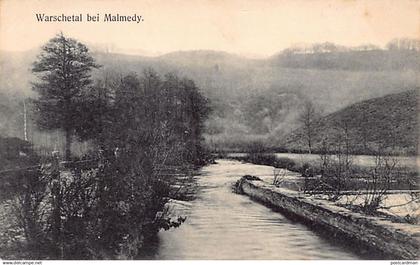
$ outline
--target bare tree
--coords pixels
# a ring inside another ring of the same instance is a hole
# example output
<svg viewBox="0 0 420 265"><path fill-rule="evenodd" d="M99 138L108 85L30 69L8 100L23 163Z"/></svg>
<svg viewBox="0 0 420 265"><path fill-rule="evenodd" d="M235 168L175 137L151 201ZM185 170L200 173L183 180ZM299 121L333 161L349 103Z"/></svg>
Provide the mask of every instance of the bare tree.
<svg viewBox="0 0 420 265"><path fill-rule="evenodd" d="M308 152L312 154L313 140L313 134L314 134L313 130L315 120L319 117L319 114L313 103L311 101L307 100L304 104L303 109L298 118L299 121L302 125L304 129L304 132L306 140L308 147Z"/></svg>
<svg viewBox="0 0 420 265"><path fill-rule="evenodd" d="M366 190L366 194L364 198L364 201L361 206L364 211L368 213L373 213L382 206L383 201L386 199L387 194L391 187L390 186L392 182L399 178L398 166L398 158L394 157L389 157L385 156L383 151L379 150L375 157L375 166L370 170L369 175L367 181Z"/></svg>

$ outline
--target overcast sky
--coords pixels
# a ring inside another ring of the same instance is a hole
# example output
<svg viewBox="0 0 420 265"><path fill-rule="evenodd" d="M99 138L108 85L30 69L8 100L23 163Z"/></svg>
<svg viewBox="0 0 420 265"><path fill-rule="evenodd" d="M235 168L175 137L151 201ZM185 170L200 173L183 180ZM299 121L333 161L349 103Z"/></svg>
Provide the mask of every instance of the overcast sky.
<svg viewBox="0 0 420 265"><path fill-rule="evenodd" d="M326 0L268 0L264 1L254 0L242 1L236 0L142 1L81 1L77 0L69 1L28 1L0 0L0 50L26 50L39 47L55 34L61 31L91 46L107 47L113 51L151 55L160 54L178 50L190 50L205 49L220 50L255 57L269 56L296 43L309 43L330 41L338 44L352 46L369 43L384 46L390 39L398 37L420 38L420 1L406 0L391 1L381 0L336 0L332 1ZM104 15L108 13L124 15L142 15L145 20L141 23L109 23L99 22L47 23L37 22L35 13L44 13L48 15L96 14Z"/></svg>

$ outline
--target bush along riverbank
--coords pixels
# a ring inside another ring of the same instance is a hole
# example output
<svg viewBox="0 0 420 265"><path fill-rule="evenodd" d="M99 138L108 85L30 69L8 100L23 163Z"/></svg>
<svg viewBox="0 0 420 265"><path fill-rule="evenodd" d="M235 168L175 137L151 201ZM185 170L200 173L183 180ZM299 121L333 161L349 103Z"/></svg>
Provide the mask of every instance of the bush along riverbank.
<svg viewBox="0 0 420 265"><path fill-rule="evenodd" d="M418 174L415 169L406 167L400 165L397 157L378 155L370 158L374 160L373 166L361 166L354 163L351 155L342 154L328 155L320 155L319 159L302 162L287 158L278 158L274 154L252 153L242 157L234 158L242 161L255 164L271 166L277 169L284 169L298 173L299 178L290 179L275 173L275 185L290 189L290 181L294 182L295 190L303 192L307 195L321 197L342 205L350 209L372 215L376 215L381 211L392 215L392 208L409 205L415 205L420 202L419 189L417 181ZM417 207L416 211L407 211L406 215L401 216L401 212L396 216L389 216L393 219L411 223L418 224L420 219L420 215ZM404 202L399 201L394 203L390 202L390 196L393 200L399 194L405 194Z"/></svg>
<svg viewBox="0 0 420 265"><path fill-rule="evenodd" d="M407 223L396 223L384 218L354 212L346 208L337 206L335 203L327 200L317 200L312 197L303 195L298 192L285 189L269 184L254 176L243 176L235 185L235 191L239 193L245 194L259 201L298 217L305 221L322 227L329 230L335 234L342 235L351 240L361 244L382 254L380 258L387 259L417 259L419 256L420 237L419 239L420 230L418 225L411 225Z"/></svg>

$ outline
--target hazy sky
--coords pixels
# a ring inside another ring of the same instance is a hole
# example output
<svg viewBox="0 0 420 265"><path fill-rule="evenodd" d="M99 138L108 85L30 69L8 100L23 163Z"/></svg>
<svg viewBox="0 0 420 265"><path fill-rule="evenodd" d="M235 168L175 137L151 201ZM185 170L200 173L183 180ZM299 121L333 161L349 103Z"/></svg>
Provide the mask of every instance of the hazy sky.
<svg viewBox="0 0 420 265"><path fill-rule="evenodd" d="M397 37L420 38L420 2L411 0L388 1L384 0L282 0L242 0L195 0L161 1L157 0L117 1L75 1L42 1L38 0L28 1L0 0L0 50L26 50L38 47L60 31L91 46L107 47L112 51L147 54L159 54L179 50L213 49L251 56L269 56L295 43L309 43L330 41L339 44L351 46L370 43L382 46L391 39ZM104 14L142 15L144 19L142 23L68 22L37 22L35 13L43 13L50 15L95 14L99 13L102 20Z"/></svg>

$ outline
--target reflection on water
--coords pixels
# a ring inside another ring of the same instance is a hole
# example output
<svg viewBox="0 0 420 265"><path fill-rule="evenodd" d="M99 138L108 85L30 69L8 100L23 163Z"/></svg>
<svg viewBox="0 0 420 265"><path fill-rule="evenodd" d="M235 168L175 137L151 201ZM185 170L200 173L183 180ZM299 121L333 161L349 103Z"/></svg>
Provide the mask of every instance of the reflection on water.
<svg viewBox="0 0 420 265"><path fill-rule="evenodd" d="M302 224L292 221L281 214L253 201L246 196L236 194L231 191L231 185L243 175L248 174L262 176L272 176L272 167L240 163L235 161L219 160L217 164L202 168L202 175L197 178L199 189L196 200L190 202L174 201L172 205L177 215L187 216L187 221L179 228L160 232L158 248L155 258L160 259L359 259L357 255L329 241L325 237L321 237Z"/></svg>

